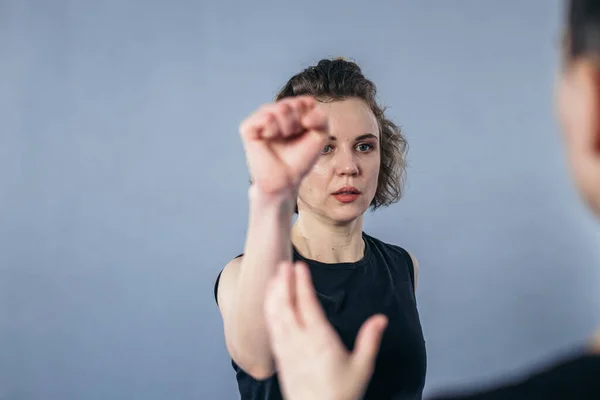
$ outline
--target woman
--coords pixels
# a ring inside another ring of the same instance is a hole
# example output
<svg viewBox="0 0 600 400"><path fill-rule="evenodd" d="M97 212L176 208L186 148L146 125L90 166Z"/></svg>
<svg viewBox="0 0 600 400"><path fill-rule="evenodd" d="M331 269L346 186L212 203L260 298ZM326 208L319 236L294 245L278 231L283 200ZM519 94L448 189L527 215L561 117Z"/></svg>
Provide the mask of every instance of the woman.
<svg viewBox="0 0 600 400"><path fill-rule="evenodd" d="M385 316L376 315L365 322L356 348L353 352L346 351L322 312L314 294L309 271L300 263L292 270L290 262L284 262L271 282L265 303L265 315L283 390L289 400L315 399L358 400L366 388L373 369L373 363L386 322ZM558 89L558 110L564 133L567 155L573 175L582 196L596 216L600 215L600 2L596 0L570 0L569 5L565 63ZM594 400L600 399L600 332L590 342L566 358L559 359L552 365L534 372L523 378L486 390L444 395L436 400L517 400L521 399Z"/></svg>
<svg viewBox="0 0 600 400"><path fill-rule="evenodd" d="M418 262L403 248L383 242L363 232L363 215L367 209L391 205L401 197L405 163L406 143L399 128L387 118L375 99L376 87L365 77L357 64L343 59L323 60L291 78L276 97L275 103L264 106L243 122L240 129L251 177L249 220L244 254L231 261L220 274L215 285L215 296L223 318L226 343L235 370L242 399L282 399L264 319L263 304L266 286L280 262L300 260L309 265L322 308L347 349L351 349L364 319L376 313L385 314L389 320L371 383L366 391L365 399L421 399L426 369L426 350L415 298ZM299 215L292 227L292 218L295 211Z"/></svg>

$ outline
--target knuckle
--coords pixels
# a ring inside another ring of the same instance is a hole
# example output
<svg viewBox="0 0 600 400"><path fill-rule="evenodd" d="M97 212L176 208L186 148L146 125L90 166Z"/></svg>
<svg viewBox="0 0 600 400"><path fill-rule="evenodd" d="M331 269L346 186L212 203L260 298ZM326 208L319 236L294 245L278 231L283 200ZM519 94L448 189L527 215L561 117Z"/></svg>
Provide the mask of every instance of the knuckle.
<svg viewBox="0 0 600 400"><path fill-rule="evenodd" d="M287 103L280 103L282 104L278 104L278 110L277 110L281 115L286 116L290 114L292 110L289 104Z"/></svg>
<svg viewBox="0 0 600 400"><path fill-rule="evenodd" d="M267 112L264 116L264 124L266 125L273 124L276 120L275 116L271 112Z"/></svg>
<svg viewBox="0 0 600 400"><path fill-rule="evenodd" d="M238 129L239 130L239 134L243 137L245 136L248 130L249 123L248 120L245 120L241 122Z"/></svg>
<svg viewBox="0 0 600 400"><path fill-rule="evenodd" d="M257 111L257 113L261 113L267 111L273 107L273 104L271 103L266 103L262 105L261 105Z"/></svg>

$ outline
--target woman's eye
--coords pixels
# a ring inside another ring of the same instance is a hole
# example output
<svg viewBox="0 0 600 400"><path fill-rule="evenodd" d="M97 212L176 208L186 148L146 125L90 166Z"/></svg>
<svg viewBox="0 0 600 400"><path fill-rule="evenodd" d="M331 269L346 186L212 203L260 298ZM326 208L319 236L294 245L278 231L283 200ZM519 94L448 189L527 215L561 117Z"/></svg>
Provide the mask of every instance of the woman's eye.
<svg viewBox="0 0 600 400"><path fill-rule="evenodd" d="M366 152L372 149L373 147L372 145L364 143L357 146L357 149L362 152Z"/></svg>
<svg viewBox="0 0 600 400"><path fill-rule="evenodd" d="M323 148L322 153L323 154L325 154L331 151L332 150L332 146L331 145L327 145Z"/></svg>

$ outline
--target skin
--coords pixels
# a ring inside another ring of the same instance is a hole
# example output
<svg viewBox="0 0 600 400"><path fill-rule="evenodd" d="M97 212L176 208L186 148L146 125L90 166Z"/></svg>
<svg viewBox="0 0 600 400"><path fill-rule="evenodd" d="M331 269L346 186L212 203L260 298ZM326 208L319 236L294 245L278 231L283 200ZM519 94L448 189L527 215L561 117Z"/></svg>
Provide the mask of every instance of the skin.
<svg viewBox="0 0 600 400"><path fill-rule="evenodd" d="M274 373L275 367L262 311L267 283L274 274L278 263L291 260L291 219L294 210L298 186L315 163L329 135L328 118L321 110L316 108L316 99L304 96L265 105L244 120L240 126L240 133L245 150L249 172L253 182L249 190L249 219L243 257L232 260L222 271L217 294L217 298L223 321L226 346L231 357L243 370L256 379L266 379Z"/></svg>
<svg viewBox="0 0 600 400"><path fill-rule="evenodd" d="M361 397L372 374L374 361L386 321L384 316L375 316L366 321L357 340L358 345L352 353L347 352L329 323L323 315L319 304L316 300L308 269L301 262L294 265L286 262L280 264L276 276L270 281L265 303L265 316L276 361L280 382L286 398L292 400L303 400L323 398L334 400L353 400ZM556 100L557 116L562 128L565 153L573 180L582 198L596 216L600 216L600 69L597 61L586 57L573 60L567 60L556 84ZM590 340L589 352L600 353L600 331Z"/></svg>
<svg viewBox="0 0 600 400"><path fill-rule="evenodd" d="M298 196L298 206L300 213L306 215L305 211L311 211L309 217L318 218L331 225L346 225L352 223L357 223L369 206L376 193L380 162L379 129L377 121L370 109L362 100L353 98L342 101L320 102L316 106L329 116L329 128L331 135L321 152L321 156L317 160L310 172L301 183ZM355 185L363 194L357 201L350 204L343 205L329 195L344 185Z"/></svg>
<svg viewBox="0 0 600 400"><path fill-rule="evenodd" d="M363 215L368 208L376 193L380 163L379 128L374 115L365 103L358 99L348 99L342 101L320 102L316 106L329 116L330 135L322 150L321 155L309 173L303 180L298 190L298 219L292 230L292 239L299 252L309 258L325 263L352 262L360 260L364 253L364 245L362 237ZM354 203L344 204L335 199L331 194L345 186L354 186L363 193Z"/></svg>

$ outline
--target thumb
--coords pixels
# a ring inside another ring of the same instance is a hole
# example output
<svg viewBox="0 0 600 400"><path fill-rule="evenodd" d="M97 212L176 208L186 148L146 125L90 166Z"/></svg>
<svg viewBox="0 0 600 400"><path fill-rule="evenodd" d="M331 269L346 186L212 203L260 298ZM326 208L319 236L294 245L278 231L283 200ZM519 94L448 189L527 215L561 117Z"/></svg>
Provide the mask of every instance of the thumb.
<svg viewBox="0 0 600 400"><path fill-rule="evenodd" d="M360 329L356 340L356 344L353 352L351 356L351 363L358 376L356 378L365 382L369 380L373 372L376 357L378 353L383 333L387 325L388 321L386 316L380 314L371 317L364 323Z"/></svg>
<svg viewBox="0 0 600 400"><path fill-rule="evenodd" d="M317 108L313 108L312 110L302 117L301 122L302 125L305 129L318 131L323 133L327 133L328 129L328 116L324 111Z"/></svg>
<svg viewBox="0 0 600 400"><path fill-rule="evenodd" d="M295 150L288 155L288 164L293 170L298 179L303 178L305 174L309 172L321 155L321 151L329 138L326 134L314 130L310 130L295 140Z"/></svg>

